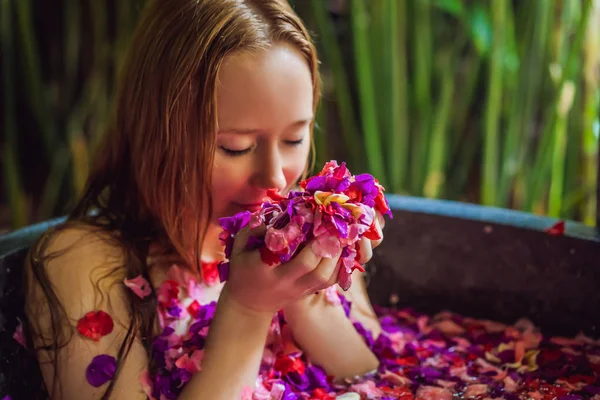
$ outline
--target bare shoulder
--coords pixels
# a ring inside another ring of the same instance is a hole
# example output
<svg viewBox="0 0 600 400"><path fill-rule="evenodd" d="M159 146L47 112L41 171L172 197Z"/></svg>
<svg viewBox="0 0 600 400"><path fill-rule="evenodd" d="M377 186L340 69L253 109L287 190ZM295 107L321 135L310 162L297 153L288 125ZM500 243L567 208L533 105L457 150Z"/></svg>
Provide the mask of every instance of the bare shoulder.
<svg viewBox="0 0 600 400"><path fill-rule="evenodd" d="M31 333L44 378L49 390L57 390L62 399L101 399L108 383L96 388L87 381L86 370L95 357L102 354L117 358L121 348L128 339L131 344L129 352L120 362L118 376L115 380L111 398L126 398L131 399L146 398L138 381L138 376L147 366L146 352L136 333L130 337L131 310L123 280L125 276L126 264L125 251L111 234L87 225L72 225L49 232L31 250L26 263L26 313L32 329ZM92 312L106 312L114 323L104 336L94 338L84 335L77 324Z"/></svg>
<svg viewBox="0 0 600 400"><path fill-rule="evenodd" d="M76 223L48 232L32 248L26 261L27 291L28 310L34 312L43 312L45 301L50 288L54 292L69 318L77 319L81 317L81 313L102 307L108 301L118 301L120 297L118 292L122 289L121 285L114 285L125 277L124 252L112 234L98 228L80 223Z"/></svg>

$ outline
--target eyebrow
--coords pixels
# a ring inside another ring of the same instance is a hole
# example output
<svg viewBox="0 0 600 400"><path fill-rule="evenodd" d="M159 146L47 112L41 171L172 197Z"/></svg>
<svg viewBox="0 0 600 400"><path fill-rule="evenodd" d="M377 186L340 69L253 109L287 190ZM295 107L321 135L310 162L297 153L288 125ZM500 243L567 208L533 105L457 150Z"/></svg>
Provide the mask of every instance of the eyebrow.
<svg viewBox="0 0 600 400"><path fill-rule="evenodd" d="M219 129L219 133L226 133L249 134L253 134L265 132L260 129L247 129L229 128L226 129ZM312 122L314 117L309 118L301 119L289 125L286 129L286 131L297 127L303 126Z"/></svg>

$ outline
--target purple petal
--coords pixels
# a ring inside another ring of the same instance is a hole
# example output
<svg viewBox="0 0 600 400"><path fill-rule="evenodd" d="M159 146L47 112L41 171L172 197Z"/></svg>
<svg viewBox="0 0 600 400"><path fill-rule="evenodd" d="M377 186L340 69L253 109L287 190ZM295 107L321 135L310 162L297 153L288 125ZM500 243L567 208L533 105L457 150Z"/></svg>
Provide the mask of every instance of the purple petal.
<svg viewBox="0 0 600 400"><path fill-rule="evenodd" d="M313 193L318 190L322 191L326 191L327 176L315 176L310 179L308 183L307 182L306 190L312 193Z"/></svg>
<svg viewBox="0 0 600 400"><path fill-rule="evenodd" d="M584 387L584 391L585 390L591 394L594 395L599 395L600 393L600 386L596 386L588 385Z"/></svg>
<svg viewBox="0 0 600 400"><path fill-rule="evenodd" d="M329 389L329 385L327 380L327 376L325 372L321 367L316 366L312 366L308 368L306 374L310 383L310 388L314 390L314 389L318 388Z"/></svg>
<svg viewBox="0 0 600 400"><path fill-rule="evenodd" d="M219 275L219 278L221 282L225 282L228 278L229 272L229 262L228 261L219 263L217 267Z"/></svg>
<svg viewBox="0 0 600 400"><path fill-rule="evenodd" d="M244 211L230 217L224 217L219 219L220 226L229 233L234 235L238 233L243 227L247 226L250 220L252 214L248 211Z"/></svg>
<svg viewBox="0 0 600 400"><path fill-rule="evenodd" d="M347 238L348 236L348 225L345 220L336 215L334 215L332 219L333 224L340 235L341 238Z"/></svg>
<svg viewBox="0 0 600 400"><path fill-rule="evenodd" d="M287 374L285 378L288 383L294 387L299 390L305 390L309 387L310 383L306 374L300 374L296 372L291 372Z"/></svg>
<svg viewBox="0 0 600 400"><path fill-rule="evenodd" d="M99 387L101 386L110 380L114 379L116 368L116 359L113 357L106 354L102 354L95 357L86 369L86 380L94 387Z"/></svg>
<svg viewBox="0 0 600 400"><path fill-rule="evenodd" d="M245 249L250 251L258 249L263 246L264 246L265 242L265 241L264 237L260 237L250 236L247 243L245 247Z"/></svg>

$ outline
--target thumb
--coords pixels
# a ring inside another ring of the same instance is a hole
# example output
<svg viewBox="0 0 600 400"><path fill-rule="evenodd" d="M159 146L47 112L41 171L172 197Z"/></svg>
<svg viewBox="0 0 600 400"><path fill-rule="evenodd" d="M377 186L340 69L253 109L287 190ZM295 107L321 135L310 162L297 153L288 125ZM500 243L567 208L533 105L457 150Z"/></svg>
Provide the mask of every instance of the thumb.
<svg viewBox="0 0 600 400"><path fill-rule="evenodd" d="M263 238L266 234L266 225L262 224L252 229L249 225L241 229L235 237L233 246L232 250L232 254L239 254L245 251L249 242L252 238Z"/></svg>

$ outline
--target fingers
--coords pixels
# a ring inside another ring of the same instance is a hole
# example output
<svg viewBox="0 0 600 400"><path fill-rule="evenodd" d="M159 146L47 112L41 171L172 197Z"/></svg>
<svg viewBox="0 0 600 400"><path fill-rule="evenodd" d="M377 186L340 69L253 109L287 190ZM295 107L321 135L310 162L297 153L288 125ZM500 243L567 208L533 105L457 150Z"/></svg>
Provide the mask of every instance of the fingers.
<svg viewBox="0 0 600 400"><path fill-rule="evenodd" d="M379 224L379 226L381 229L385 228L385 219L383 215L378 211L376 211L375 216L376 220Z"/></svg>
<svg viewBox="0 0 600 400"><path fill-rule="evenodd" d="M318 265L310 272L299 278L297 283L302 288L307 288L314 291L324 289L336 283L342 263L340 259L341 253L336 258L322 258Z"/></svg>
<svg viewBox="0 0 600 400"><path fill-rule="evenodd" d="M358 251L360 255L359 262L360 264L364 264L368 262L372 257L373 253L372 248L373 250L372 242L375 242L364 237L360 239L360 240L357 244L357 251Z"/></svg>
<svg viewBox="0 0 600 400"><path fill-rule="evenodd" d="M306 244L306 245L291 261L281 265L277 269L280 279L286 279L295 280L313 271L318 266L322 259L313 252L312 247L312 241Z"/></svg>
<svg viewBox="0 0 600 400"><path fill-rule="evenodd" d="M378 212L376 212L376 216L375 223L380 239L376 240L372 240L370 244L371 245L371 249L375 249L377 247L382 243L383 239L383 228L385 225L385 221L382 215Z"/></svg>
<svg viewBox="0 0 600 400"><path fill-rule="evenodd" d="M236 236L233 245L232 254L239 254L245 251L246 246L250 237L264 237L266 233L266 228L264 224L263 224L255 228L251 228L247 226L241 229Z"/></svg>

